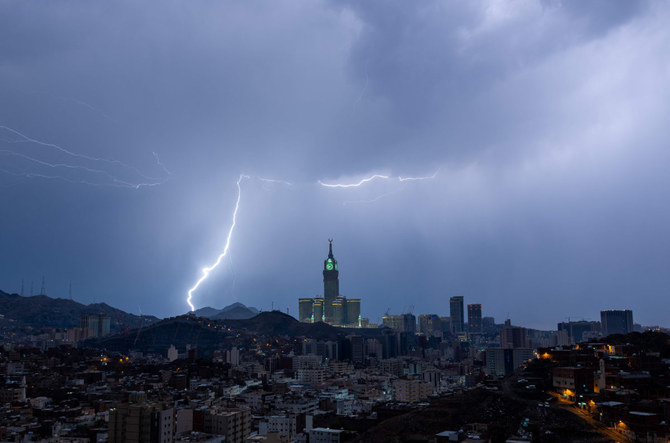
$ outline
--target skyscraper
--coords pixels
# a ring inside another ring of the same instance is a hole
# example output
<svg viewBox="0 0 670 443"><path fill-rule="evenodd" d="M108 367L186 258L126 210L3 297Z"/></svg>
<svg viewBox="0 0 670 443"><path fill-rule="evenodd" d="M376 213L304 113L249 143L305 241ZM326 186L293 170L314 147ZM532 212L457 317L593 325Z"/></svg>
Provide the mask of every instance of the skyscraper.
<svg viewBox="0 0 670 443"><path fill-rule="evenodd" d="M500 332L500 348L530 348L531 346L530 340L526 336L526 329L522 327L515 327L510 325L505 326Z"/></svg>
<svg viewBox="0 0 670 443"><path fill-rule="evenodd" d="M314 299L310 298L299 298L299 321L302 322L308 322L306 323L314 322L313 314L314 310ZM320 321L321 319L315 320Z"/></svg>
<svg viewBox="0 0 670 443"><path fill-rule="evenodd" d="M441 321L439 316L435 314L422 314L418 316L418 328L419 332L427 336L432 336L436 332L442 333L441 326Z"/></svg>
<svg viewBox="0 0 670 443"><path fill-rule="evenodd" d="M323 275L324 289L324 293L323 297L307 298L299 298L299 313L298 317L300 322L325 322L331 325L346 327L362 327L366 319L361 319L360 312L360 299L349 299L339 294L339 274L337 260L334 258L332 250L332 239L329 239L329 251L328 256L324 262Z"/></svg>
<svg viewBox="0 0 670 443"><path fill-rule="evenodd" d="M325 319L327 323L332 323L334 320L334 304L339 294L339 274L337 262L334 258L332 248L332 239L329 239L329 253L327 258L324 262L323 278L324 286L324 309Z"/></svg>
<svg viewBox="0 0 670 443"><path fill-rule="evenodd" d="M325 320L324 309L324 299L321 297L318 297L314 298L314 322L322 322Z"/></svg>
<svg viewBox="0 0 670 443"><path fill-rule="evenodd" d="M468 304L468 331L471 333L482 333L482 315L481 304Z"/></svg>
<svg viewBox="0 0 670 443"><path fill-rule="evenodd" d="M333 325L342 326L346 323L346 298L338 296L332 304L332 317L331 322Z"/></svg>
<svg viewBox="0 0 670 443"><path fill-rule="evenodd" d="M110 324L111 320L109 316L102 314L87 314L80 317L80 328L87 328L91 330L92 337L101 337L110 334Z"/></svg>
<svg viewBox="0 0 670 443"><path fill-rule="evenodd" d="M350 326L360 327L360 322L361 318L360 313L360 299L346 299L346 314L347 324Z"/></svg>
<svg viewBox="0 0 670 443"><path fill-rule="evenodd" d="M613 334L625 334L633 331L633 319L631 310L608 310L604 311L601 311L601 323L603 336L607 336Z"/></svg>
<svg viewBox="0 0 670 443"><path fill-rule="evenodd" d="M463 296L455 296L450 298L450 311L452 330L455 333L464 332L464 300Z"/></svg>

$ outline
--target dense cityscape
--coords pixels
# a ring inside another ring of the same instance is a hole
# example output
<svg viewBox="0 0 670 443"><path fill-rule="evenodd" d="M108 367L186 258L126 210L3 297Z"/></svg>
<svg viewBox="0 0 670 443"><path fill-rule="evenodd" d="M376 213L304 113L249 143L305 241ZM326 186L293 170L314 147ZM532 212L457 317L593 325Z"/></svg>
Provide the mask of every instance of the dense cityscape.
<svg viewBox="0 0 670 443"><path fill-rule="evenodd" d="M175 1L1 0L0 13L0 443L531 443L670 443L670 207L667 203L670 186L670 0L405 0Z"/></svg>
<svg viewBox="0 0 670 443"><path fill-rule="evenodd" d="M464 296L453 296L448 299L449 314L386 314L376 326L360 316L361 301L340 298L337 260L333 257L332 240L323 268L324 298L299 299L299 321L279 311L257 312L238 303L225 310L205 309L170 319L141 319L134 329L112 319L107 313L82 313L79 326L59 329L11 318L17 315L4 310L2 320L0 442L309 442L309 443L359 441L666 441L670 437L670 343L667 331L634 324L631 310L602 310L601 321L565 321L557 324L557 330L537 331L482 315L482 304L465 304ZM75 302L41 296L4 295L2 308L39 297L72 312Z"/></svg>

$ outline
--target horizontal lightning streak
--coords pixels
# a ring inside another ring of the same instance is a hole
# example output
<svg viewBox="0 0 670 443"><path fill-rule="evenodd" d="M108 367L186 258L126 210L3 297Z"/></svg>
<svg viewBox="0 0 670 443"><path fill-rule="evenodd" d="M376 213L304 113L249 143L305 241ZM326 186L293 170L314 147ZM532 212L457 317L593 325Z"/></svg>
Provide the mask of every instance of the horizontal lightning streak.
<svg viewBox="0 0 670 443"><path fill-rule="evenodd" d="M10 150L0 150L1 153L9 154L49 168L63 168L84 171L90 173L103 175L112 182L111 184L99 183L94 183L84 179L74 179L57 175L49 175L25 171L18 175L30 178L34 177L63 180L72 183L78 183L96 186L108 186L138 189L142 187L150 187L159 185L165 182L167 178L161 179L147 176L134 167L118 160L90 156L73 152L59 145L35 139L17 130L4 125L0 125L1 129L21 138L17 140L0 139L6 144L27 143L32 143L53 149L72 158L115 165L132 171L147 182L131 182L120 179L117 175L102 169L67 163L53 163ZM170 171L161 163L158 155L154 152L153 154L157 164L162 168L166 175L171 175Z"/></svg>
<svg viewBox="0 0 670 443"><path fill-rule="evenodd" d="M436 172L429 176L417 177L404 177L400 176L396 178L401 182L408 181L410 181L425 180L437 178L436 177L439 171L436 171Z"/></svg>
<svg viewBox="0 0 670 443"><path fill-rule="evenodd" d="M317 182L322 186L332 188L344 188L359 187L364 184L376 179L392 180L396 180L400 182L432 179L436 178L438 171L430 176L412 177L405 177L401 176L393 177L385 175L375 174L369 177L363 179L356 183L334 183L336 184L325 183L320 180Z"/></svg>
<svg viewBox="0 0 670 443"><path fill-rule="evenodd" d="M331 184L325 183L320 180L318 182L321 186L332 188L343 188L358 187L366 183L378 178L385 179L390 179L390 176L376 174L366 178L365 178L356 183L348 184Z"/></svg>
<svg viewBox="0 0 670 443"><path fill-rule="evenodd" d="M264 178L260 177L254 177L260 181L270 183L275 183L284 184L288 186L293 186L293 183L287 181L281 180Z"/></svg>

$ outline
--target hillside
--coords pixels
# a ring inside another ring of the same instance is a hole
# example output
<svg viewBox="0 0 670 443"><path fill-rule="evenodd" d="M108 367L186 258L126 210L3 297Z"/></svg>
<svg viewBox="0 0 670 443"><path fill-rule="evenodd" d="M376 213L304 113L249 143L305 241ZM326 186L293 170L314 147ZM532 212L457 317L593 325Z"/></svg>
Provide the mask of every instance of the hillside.
<svg viewBox="0 0 670 443"><path fill-rule="evenodd" d="M173 345L182 351L189 345L198 348L198 356L210 356L213 351L222 347L224 340L235 337L240 330L257 337L264 336L274 337L283 336L295 337L300 336L323 340L337 340L338 336L353 334L371 336L379 333L379 329L348 329L338 328L322 323L311 324L298 322L295 318L277 311L259 313L251 319L237 320L210 320L192 315L185 315L160 321L139 330L135 329L126 333L86 341L83 345L89 347L99 347L115 352L126 353L132 350L160 354L164 354L169 346Z"/></svg>
<svg viewBox="0 0 670 443"><path fill-rule="evenodd" d="M216 319L220 320L227 319L248 319L253 317L260 312L254 307L248 307L241 303L237 302L222 309L217 309L210 307L206 307L196 310L193 314L199 317L203 317L211 319Z"/></svg>
<svg viewBox="0 0 670 443"><path fill-rule="evenodd" d="M27 297L23 297L17 294L10 294L0 291L0 312L5 318L13 320L22 325L37 327L66 328L79 327L81 316L87 314L105 314L111 318L111 330L118 331L127 328L150 324L158 321L158 317L150 316L140 317L112 307L104 303L85 305L72 300L59 298L52 298L45 295L39 295Z"/></svg>

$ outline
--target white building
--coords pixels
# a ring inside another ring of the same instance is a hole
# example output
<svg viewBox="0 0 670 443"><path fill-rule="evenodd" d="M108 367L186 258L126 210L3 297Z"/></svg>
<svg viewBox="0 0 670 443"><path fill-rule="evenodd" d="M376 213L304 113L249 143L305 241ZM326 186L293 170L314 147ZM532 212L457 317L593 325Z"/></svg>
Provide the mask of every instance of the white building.
<svg viewBox="0 0 670 443"><path fill-rule="evenodd" d="M177 348L173 345L172 345L168 348L167 353L167 358L169 362L176 361L179 357L179 356Z"/></svg>
<svg viewBox="0 0 670 443"><path fill-rule="evenodd" d="M269 433L277 433L281 436L286 437L292 441L295 437L297 433L297 417L294 415L275 415L267 417L267 421L261 421L259 424L259 434L266 435Z"/></svg>
<svg viewBox="0 0 670 443"><path fill-rule="evenodd" d="M340 434L344 431L335 429L321 428L312 428L309 433L309 443L340 443Z"/></svg>
<svg viewBox="0 0 670 443"><path fill-rule="evenodd" d="M226 350L225 353L225 361L233 366L239 366L240 362L240 353L238 348L234 347L230 349L232 350Z"/></svg>

